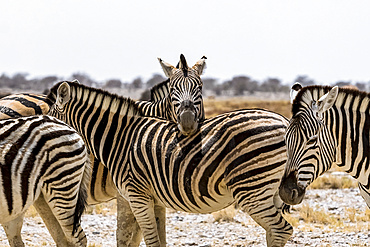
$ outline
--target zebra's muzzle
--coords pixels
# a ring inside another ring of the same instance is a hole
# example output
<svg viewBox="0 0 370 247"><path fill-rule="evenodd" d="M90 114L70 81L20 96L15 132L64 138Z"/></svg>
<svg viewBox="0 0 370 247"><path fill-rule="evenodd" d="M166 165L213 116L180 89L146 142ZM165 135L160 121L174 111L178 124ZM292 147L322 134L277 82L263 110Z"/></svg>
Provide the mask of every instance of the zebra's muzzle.
<svg viewBox="0 0 370 247"><path fill-rule="evenodd" d="M180 109L180 113L178 116L178 127L182 134L187 136L192 134L196 132L198 128L198 121L195 107L193 101L189 100L184 100L181 104Z"/></svg>
<svg viewBox="0 0 370 247"><path fill-rule="evenodd" d="M296 173L297 172L291 172L288 176L284 176L281 182L279 189L279 194L282 200L286 203L290 205L295 205L301 203L304 197L305 193L305 188L304 188L298 184Z"/></svg>
<svg viewBox="0 0 370 247"><path fill-rule="evenodd" d="M184 110L180 115L178 121L178 127L182 134L187 136L190 135L191 135L197 131L198 127L198 122L196 118L196 116L194 112L189 110Z"/></svg>

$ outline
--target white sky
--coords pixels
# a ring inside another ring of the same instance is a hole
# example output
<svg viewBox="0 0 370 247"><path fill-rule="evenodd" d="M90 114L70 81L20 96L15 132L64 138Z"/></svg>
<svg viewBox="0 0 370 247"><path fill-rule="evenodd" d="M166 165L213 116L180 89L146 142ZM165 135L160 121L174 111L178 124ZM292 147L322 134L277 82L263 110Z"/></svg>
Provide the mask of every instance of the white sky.
<svg viewBox="0 0 370 247"><path fill-rule="evenodd" d="M84 72L96 80L101 81L114 78L129 81L138 76L148 79L154 73L162 73L157 56L176 66L182 52L187 59L188 64L192 65L204 55L208 57L204 77L214 77L223 80L229 79L236 75L247 75L260 81L269 77L276 77L287 83L291 83L297 75L306 75L325 85L339 80L370 81L370 1L315 0L307 1L296 0L270 1L259 0L247 1L188 0L184 1L146 0L100 0L15 0L0 2L0 74L5 73L11 75L17 72L29 72L31 79L37 76L56 75L66 78L75 72Z"/></svg>

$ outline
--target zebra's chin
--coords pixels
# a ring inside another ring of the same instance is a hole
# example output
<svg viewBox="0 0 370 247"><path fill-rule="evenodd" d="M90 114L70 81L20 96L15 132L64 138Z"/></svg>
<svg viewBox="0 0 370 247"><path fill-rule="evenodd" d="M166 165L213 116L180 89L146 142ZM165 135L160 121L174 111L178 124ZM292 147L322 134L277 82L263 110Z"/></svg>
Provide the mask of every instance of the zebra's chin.
<svg viewBox="0 0 370 247"><path fill-rule="evenodd" d="M305 195L305 188L301 187L297 182L296 172L291 172L288 176L284 176L281 182L279 189L279 194L282 200L286 203L290 205L294 205L299 204L301 203Z"/></svg>

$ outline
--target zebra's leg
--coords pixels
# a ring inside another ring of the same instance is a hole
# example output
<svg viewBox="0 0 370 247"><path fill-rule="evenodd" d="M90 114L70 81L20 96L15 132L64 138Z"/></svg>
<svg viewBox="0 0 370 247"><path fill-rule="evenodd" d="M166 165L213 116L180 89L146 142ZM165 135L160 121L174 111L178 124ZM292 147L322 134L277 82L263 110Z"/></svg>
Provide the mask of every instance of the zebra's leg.
<svg viewBox="0 0 370 247"><path fill-rule="evenodd" d="M280 211L275 207L274 200L274 195L268 191L264 191L262 198L254 195L247 196L239 195L237 201L242 210L246 212L261 226L266 230L266 238L268 247L280 247L284 246L292 234L293 230L292 226L284 219ZM265 195L270 194L272 195Z"/></svg>
<svg viewBox="0 0 370 247"><path fill-rule="evenodd" d="M116 234L117 246L122 247L130 246L131 247L135 247L139 246L142 239L142 236L140 228L137 222L131 209L130 205L126 199L124 199L117 191L117 230Z"/></svg>
<svg viewBox="0 0 370 247"><path fill-rule="evenodd" d="M155 204L154 210L156 218L157 229L159 236L159 237L161 244L165 246L166 244L166 208L162 206L156 205Z"/></svg>
<svg viewBox="0 0 370 247"><path fill-rule="evenodd" d="M22 247L25 245L24 244L21 237L21 231L23 223L24 213L23 213L15 219L9 222L2 224L3 227L8 239L9 245L12 247Z"/></svg>
<svg viewBox="0 0 370 247"><path fill-rule="evenodd" d="M49 206L46 202L42 193L41 193L38 199L35 201L34 206L39 214L43 220L49 232L57 245L58 246L68 246L68 242L66 237L58 221L55 217Z"/></svg>
<svg viewBox="0 0 370 247"><path fill-rule="evenodd" d="M49 186L51 187L50 191L53 191L53 194L44 193L44 198L56 219L57 219L66 237L68 242L68 246L87 246L87 240L82 228L79 222L76 226L75 232L73 230L74 218L75 214L76 206L75 208L77 202L69 202L68 199L64 195L63 191L60 191L58 187L54 186ZM67 195L69 198L73 198L73 192ZM66 198L65 200L61 199L58 201L54 199L61 197Z"/></svg>
<svg viewBox="0 0 370 247"><path fill-rule="evenodd" d="M369 209L370 207L370 192L363 184L359 183L358 184L360 191L361 196L363 197Z"/></svg>
<svg viewBox="0 0 370 247"><path fill-rule="evenodd" d="M165 247L165 243L161 243L159 237L156 224L156 219L154 209L154 204L153 200L150 196L146 196L139 194L135 194L130 197L130 205L133 212L143 234L146 246L151 247Z"/></svg>

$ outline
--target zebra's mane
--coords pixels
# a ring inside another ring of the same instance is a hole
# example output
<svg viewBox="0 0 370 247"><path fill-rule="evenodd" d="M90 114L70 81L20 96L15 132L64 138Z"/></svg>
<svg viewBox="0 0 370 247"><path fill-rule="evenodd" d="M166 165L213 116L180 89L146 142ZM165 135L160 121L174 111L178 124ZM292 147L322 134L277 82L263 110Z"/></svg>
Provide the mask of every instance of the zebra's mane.
<svg viewBox="0 0 370 247"><path fill-rule="evenodd" d="M151 102L157 102L161 100L166 96L169 94L169 87L168 85L170 81L170 79L168 79L152 87L150 91L151 94L150 99Z"/></svg>
<svg viewBox="0 0 370 247"><path fill-rule="evenodd" d="M301 110L303 105L311 106L311 102L314 100L316 101L322 96L328 92L332 89L332 86L331 86L312 85L314 86L308 86L304 87L299 91L294 100L292 106L292 115L293 117ZM360 101L361 100L367 97L370 101L370 94L366 92L348 88L339 88L339 91L336 104L341 104L343 99L345 95L351 95L354 99L354 97L358 97Z"/></svg>
<svg viewBox="0 0 370 247"><path fill-rule="evenodd" d="M50 93L48 94L46 99L55 104L57 95L57 90L62 83L67 82L71 88L72 92L74 89L76 92L81 89L82 95L88 93L96 95L95 99L101 99L100 102L95 101L95 104L103 104L101 105L107 109L109 103L111 105L108 107L113 107L117 108L121 104L121 112L127 113L131 116L138 115L142 116L143 114L135 103L135 101L130 98L121 96L113 93L108 92L108 91L84 85L77 82L63 81L56 84L50 89Z"/></svg>

